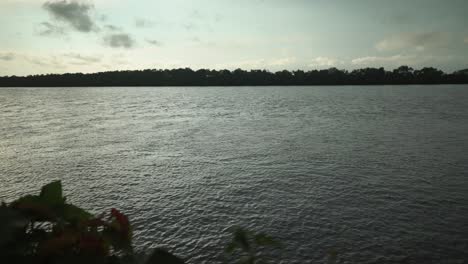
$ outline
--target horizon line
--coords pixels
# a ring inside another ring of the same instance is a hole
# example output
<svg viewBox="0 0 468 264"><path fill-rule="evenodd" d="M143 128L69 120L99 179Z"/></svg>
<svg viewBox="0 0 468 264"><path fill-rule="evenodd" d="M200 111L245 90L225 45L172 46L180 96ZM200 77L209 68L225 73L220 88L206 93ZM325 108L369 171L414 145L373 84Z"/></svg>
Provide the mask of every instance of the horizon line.
<svg viewBox="0 0 468 264"><path fill-rule="evenodd" d="M226 71L233 72L239 70L246 72L259 71L271 73L277 73L286 71L292 73L300 71L307 72L337 70L341 72L345 72L350 73L354 71L368 69L374 69L378 70L382 69L387 72L391 72L398 69L402 67L406 67L410 68L414 71L425 69L435 69L442 72L444 74L452 74L465 71L468 71L468 67L450 72L442 70L434 66L424 66L419 68L415 68L407 65L401 65L389 70L382 66L380 67L365 67L352 69L348 69L338 68L334 66L327 68L303 69L299 68L292 70L285 69L279 70L274 71L266 68L256 68L244 69L239 67L230 69L226 68L197 68L185 67L163 68L147 68L141 69L111 70L104 71L86 72L75 72L53 73L30 74L26 75L0 75L0 78L5 78L18 77L23 78L27 77L44 76L56 75L79 74L88 75L104 73L123 72L155 71L163 71L186 70L190 70L196 72L201 70L214 71Z"/></svg>

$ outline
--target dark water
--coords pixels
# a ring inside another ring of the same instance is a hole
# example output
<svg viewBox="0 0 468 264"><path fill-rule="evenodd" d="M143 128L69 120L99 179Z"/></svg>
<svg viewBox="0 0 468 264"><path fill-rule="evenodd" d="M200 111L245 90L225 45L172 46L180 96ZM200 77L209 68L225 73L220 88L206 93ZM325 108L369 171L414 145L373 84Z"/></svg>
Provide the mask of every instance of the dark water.
<svg viewBox="0 0 468 264"><path fill-rule="evenodd" d="M227 228L236 225L267 233L281 240L284 245L279 257L286 263L322 263L331 249L337 252L341 263L386 263L394 261L420 263L463 263L468 260L468 86L382 86L378 87L276 87L96 88L0 89L0 199L9 201L19 195L38 191L41 185L55 179L62 179L69 200L97 213L115 206L128 213L135 227L136 243L139 249L163 246L188 259L190 263L218 263L222 258L222 249L229 239Z"/></svg>

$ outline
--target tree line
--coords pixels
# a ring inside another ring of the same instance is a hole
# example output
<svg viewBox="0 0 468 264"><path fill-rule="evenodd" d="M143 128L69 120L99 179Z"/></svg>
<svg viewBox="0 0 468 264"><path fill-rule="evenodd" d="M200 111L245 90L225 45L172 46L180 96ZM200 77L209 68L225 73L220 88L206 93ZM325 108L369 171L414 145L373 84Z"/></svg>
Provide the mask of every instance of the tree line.
<svg viewBox="0 0 468 264"><path fill-rule="evenodd" d="M213 70L205 69L193 70L189 68L169 69L152 69L128 71L111 71L85 74L80 73L53 74L21 76L8 76L0 77L0 87L50 87L93 86L243 86L290 85L355 85L418 84L468 84L468 69L447 73L432 67L427 67L420 69L414 69L408 66L401 66L389 72L383 68L368 68L356 69L351 71L334 68L319 70L302 71L304 70L270 72L266 70L247 70L237 69L232 71L228 70Z"/></svg>

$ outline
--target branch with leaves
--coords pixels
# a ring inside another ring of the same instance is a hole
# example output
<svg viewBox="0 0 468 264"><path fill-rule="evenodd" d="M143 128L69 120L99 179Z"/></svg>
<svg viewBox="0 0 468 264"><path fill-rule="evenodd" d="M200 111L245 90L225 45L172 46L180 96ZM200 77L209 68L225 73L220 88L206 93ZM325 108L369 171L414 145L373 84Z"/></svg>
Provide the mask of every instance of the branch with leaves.
<svg viewBox="0 0 468 264"><path fill-rule="evenodd" d="M136 263L137 261L133 251L131 226L128 217L115 208L96 217L81 208L68 203L62 193L62 186L60 181L56 181L44 186L39 195L28 195L14 201L8 205L4 203L0 206L0 263L119 263ZM156 249L147 261L141 263L158 263L179 264L185 262L162 249Z"/></svg>
<svg viewBox="0 0 468 264"><path fill-rule="evenodd" d="M60 264L64 263L79 264L118 264L122 263L149 264L185 264L182 259L161 248L154 249L150 255L135 254L132 244L132 230L130 222L126 215L114 208L98 216L95 216L83 209L67 202L62 192L62 185L60 181L55 181L42 187L39 195L28 195L20 198L8 204L4 203L0 204L0 263L39 264ZM256 234L239 228L234 228L232 241L228 244L225 251L228 256L227 262L232 263L256 264L267 263L260 252L266 247L273 246L278 247L279 243L263 233Z"/></svg>

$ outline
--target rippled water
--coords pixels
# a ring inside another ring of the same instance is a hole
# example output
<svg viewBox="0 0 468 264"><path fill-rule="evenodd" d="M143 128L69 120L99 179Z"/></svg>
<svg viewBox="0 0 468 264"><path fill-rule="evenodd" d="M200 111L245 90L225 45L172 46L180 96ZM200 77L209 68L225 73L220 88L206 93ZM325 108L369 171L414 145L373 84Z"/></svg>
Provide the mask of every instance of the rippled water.
<svg viewBox="0 0 468 264"><path fill-rule="evenodd" d="M26 193L38 192L40 186L54 179L62 179L69 200L97 213L115 206L128 213L135 227L136 243L139 249L163 246L188 259L190 263L218 263L222 258L222 249L230 237L225 228L236 225L267 233L281 240L284 245L279 257L286 263L324 262L330 249L338 252L339 260L354 263L382 263L405 260L420 263L463 263L468 257L468 86L409 86L349 87L212 87L132 88L0 88L0 198L7 201Z"/></svg>

